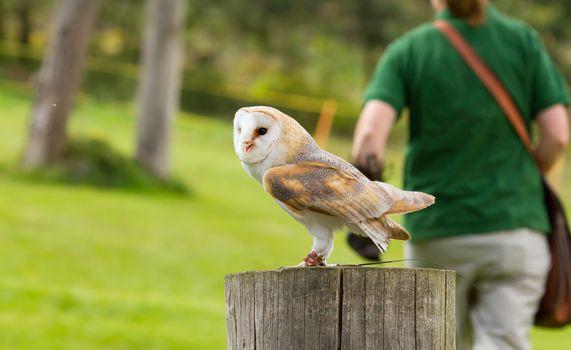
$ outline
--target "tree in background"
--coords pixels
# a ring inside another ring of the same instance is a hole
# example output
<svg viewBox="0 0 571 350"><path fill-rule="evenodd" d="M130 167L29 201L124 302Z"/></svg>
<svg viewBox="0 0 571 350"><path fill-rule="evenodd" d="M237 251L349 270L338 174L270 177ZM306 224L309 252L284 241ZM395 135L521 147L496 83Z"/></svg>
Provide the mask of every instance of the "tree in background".
<svg viewBox="0 0 571 350"><path fill-rule="evenodd" d="M32 23L31 16L32 8L30 0L19 0L16 4L16 9L18 20L18 39L20 43L25 44L29 44L30 40L30 36L32 31Z"/></svg>
<svg viewBox="0 0 571 350"><path fill-rule="evenodd" d="M211 115L227 114L230 110L251 101L240 101L233 92L224 97L225 86L240 87L244 95L256 95L258 91L276 91L308 96L332 98L357 107L361 98L363 86L369 79L379 57L391 41L422 22L429 20L433 14L428 1L372 0L347 1L329 0L253 0L247 1L225 0L186 0L188 18L185 25L185 38L191 45L185 49L185 68L183 97L181 107L189 111ZM119 1L102 1L88 52L94 63L86 76L85 91L100 98L131 100L137 85L132 69L123 69L122 63L135 64L140 62L146 5L141 6L143 0L123 0ZM39 64L32 54L45 46L47 32L51 26L49 18L54 0L0 0L0 27L4 28L4 38L0 45L0 77L23 79ZM571 28L568 24L571 13L571 0L492 0L499 9L517 18L523 19L537 29L567 78L571 81ZM32 30L30 45L18 45L21 27L18 12L21 1L26 1L30 7ZM13 54L20 48L20 58Z"/></svg>
<svg viewBox="0 0 571 350"><path fill-rule="evenodd" d="M349 13L354 14L353 18L356 23L357 31L363 54L363 66L365 79L365 83L373 72L379 58L380 52L380 48L385 46L392 41L394 33L387 30L383 30L387 23L391 23L391 18L399 17L401 8L393 2L380 2L372 0L363 0L361 1L345 3L345 6L354 7Z"/></svg>
<svg viewBox="0 0 571 350"><path fill-rule="evenodd" d="M0 40L4 40L6 36L6 32L5 25L6 17L5 15L6 11L6 7L4 1L5 0L0 0Z"/></svg>
<svg viewBox="0 0 571 350"><path fill-rule="evenodd" d="M144 37L140 77L137 98L137 124L136 157L137 162L157 177L164 178L168 176L170 171L170 144L172 124L178 109L182 62L182 53L181 36L184 30L185 12L185 0L147 0L147 21Z"/></svg>
<svg viewBox="0 0 571 350"><path fill-rule="evenodd" d="M62 0L57 11L51 37L37 79L37 88L32 109L28 140L23 157L23 166L28 169L48 165L58 159L66 134L66 125L74 97L78 88L81 78L90 34L99 4L99 0Z"/></svg>

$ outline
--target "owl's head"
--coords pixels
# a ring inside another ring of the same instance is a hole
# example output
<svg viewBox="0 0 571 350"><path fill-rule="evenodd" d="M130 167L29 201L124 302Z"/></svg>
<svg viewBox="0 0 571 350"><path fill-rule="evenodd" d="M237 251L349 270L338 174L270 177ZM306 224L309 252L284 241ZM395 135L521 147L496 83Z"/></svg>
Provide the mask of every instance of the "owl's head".
<svg viewBox="0 0 571 350"><path fill-rule="evenodd" d="M274 108L263 106L245 107L237 111L234 120L234 145L236 154L243 163L253 165L265 161L264 166L273 166L282 165L300 158L303 154L315 151L318 147L314 140L304 128L294 119Z"/></svg>
<svg viewBox="0 0 571 350"><path fill-rule="evenodd" d="M236 154L241 161L248 164L255 164L263 161L269 156L280 137L282 133L282 124L276 113L278 111L269 107L249 107L240 109L236 112L234 120L234 146Z"/></svg>

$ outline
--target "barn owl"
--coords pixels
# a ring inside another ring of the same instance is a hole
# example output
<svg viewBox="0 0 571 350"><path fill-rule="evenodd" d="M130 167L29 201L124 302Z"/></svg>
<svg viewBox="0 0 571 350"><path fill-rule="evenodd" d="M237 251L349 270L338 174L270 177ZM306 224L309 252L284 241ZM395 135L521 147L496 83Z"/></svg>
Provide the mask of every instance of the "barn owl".
<svg viewBox="0 0 571 350"><path fill-rule="evenodd" d="M406 240L411 236L404 228L392 220L386 215L405 213L420 210L434 203L434 196L419 192L404 191L386 183L369 180L352 165L340 158L321 149L309 134L297 121L276 109L262 106L240 108L236 113L234 119L234 145L235 151L245 171L263 185L264 190L272 196L282 209L303 225L313 237L312 249L299 266L310 266L325 265L333 249L333 240L335 232L345 226L353 232L370 237L382 253L386 251L389 239Z"/></svg>

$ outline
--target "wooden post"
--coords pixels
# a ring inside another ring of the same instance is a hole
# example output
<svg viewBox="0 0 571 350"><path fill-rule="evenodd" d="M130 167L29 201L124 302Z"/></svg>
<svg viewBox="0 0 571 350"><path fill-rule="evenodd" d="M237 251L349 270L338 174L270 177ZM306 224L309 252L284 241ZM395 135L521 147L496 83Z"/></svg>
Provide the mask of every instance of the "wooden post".
<svg viewBox="0 0 571 350"><path fill-rule="evenodd" d="M379 268L341 266L339 267L289 268L272 271L256 271L233 274L225 276L225 289L228 349L312 349L455 349L455 292L455 273L451 271L429 269Z"/></svg>

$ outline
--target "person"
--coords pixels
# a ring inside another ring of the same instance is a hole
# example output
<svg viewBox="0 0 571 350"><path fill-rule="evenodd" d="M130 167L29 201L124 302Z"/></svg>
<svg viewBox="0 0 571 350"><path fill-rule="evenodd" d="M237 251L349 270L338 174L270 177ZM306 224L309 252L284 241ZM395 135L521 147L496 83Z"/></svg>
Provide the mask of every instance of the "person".
<svg viewBox="0 0 571 350"><path fill-rule="evenodd" d="M431 193L437 198L434 206L405 216L404 224L413 237L405 246L405 256L426 267L445 266L458 272L456 292L457 349L530 349L529 334L550 264L545 234L550 229L545 208L539 171L496 101L442 33L427 22L392 42L381 57L365 93L363 108L355 130L352 155L355 163L366 167L372 157L382 162L387 138L394 123L405 106L409 109L408 139L404 169L404 189ZM565 81L546 51L537 33L525 23L507 17L486 0L431 0L436 16L449 22L474 49L509 91L525 120L528 131L533 121L538 124L539 141L534 153L543 170L547 170L561 157L569 141L569 128L566 107L569 97Z"/></svg>

